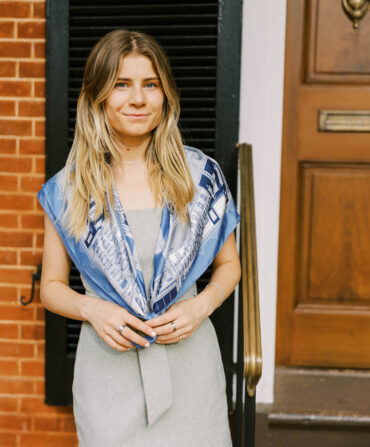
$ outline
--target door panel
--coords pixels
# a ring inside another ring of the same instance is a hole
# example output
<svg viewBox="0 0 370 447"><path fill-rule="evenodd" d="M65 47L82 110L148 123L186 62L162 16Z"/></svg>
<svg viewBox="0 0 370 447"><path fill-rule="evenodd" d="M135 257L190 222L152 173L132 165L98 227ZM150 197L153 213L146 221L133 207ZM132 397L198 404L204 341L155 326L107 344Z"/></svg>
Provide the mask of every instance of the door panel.
<svg viewBox="0 0 370 447"><path fill-rule="evenodd" d="M281 197L280 223L276 360L278 364L293 365L349 367L370 367L370 129L364 132L370 116L370 59L368 51L370 40L370 12L360 23L356 31L342 9L341 2L336 0L288 0L287 17ZM319 128L320 117L330 110L328 122L336 124L326 130ZM358 110L369 111L367 115L358 115ZM353 125L361 121L362 125Z"/></svg>

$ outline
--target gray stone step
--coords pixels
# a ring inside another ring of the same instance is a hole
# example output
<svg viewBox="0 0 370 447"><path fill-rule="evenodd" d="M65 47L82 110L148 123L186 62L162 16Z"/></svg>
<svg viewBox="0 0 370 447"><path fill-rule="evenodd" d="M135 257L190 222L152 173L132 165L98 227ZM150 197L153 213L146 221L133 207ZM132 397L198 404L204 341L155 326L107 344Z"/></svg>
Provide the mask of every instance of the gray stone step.
<svg viewBox="0 0 370 447"><path fill-rule="evenodd" d="M256 436L255 447L370 447L370 415L334 413L290 413L274 412L271 407L265 406L257 405L256 424Z"/></svg>
<svg viewBox="0 0 370 447"><path fill-rule="evenodd" d="M344 370L304 368L277 367L275 378L275 401L273 405L267 405L257 404L256 425L256 447L370 447L370 371Z"/></svg>

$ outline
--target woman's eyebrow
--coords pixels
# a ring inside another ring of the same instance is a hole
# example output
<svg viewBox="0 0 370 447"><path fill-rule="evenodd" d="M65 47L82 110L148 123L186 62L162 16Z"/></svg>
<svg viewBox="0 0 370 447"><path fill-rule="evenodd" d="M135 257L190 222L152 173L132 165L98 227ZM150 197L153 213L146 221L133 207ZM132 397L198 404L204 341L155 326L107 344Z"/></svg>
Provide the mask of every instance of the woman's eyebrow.
<svg viewBox="0 0 370 447"><path fill-rule="evenodd" d="M151 78L146 78L142 80L144 81L155 80L159 80L159 78L157 77L149 77ZM126 78L118 77L117 80L125 81L129 81L133 79L129 78Z"/></svg>

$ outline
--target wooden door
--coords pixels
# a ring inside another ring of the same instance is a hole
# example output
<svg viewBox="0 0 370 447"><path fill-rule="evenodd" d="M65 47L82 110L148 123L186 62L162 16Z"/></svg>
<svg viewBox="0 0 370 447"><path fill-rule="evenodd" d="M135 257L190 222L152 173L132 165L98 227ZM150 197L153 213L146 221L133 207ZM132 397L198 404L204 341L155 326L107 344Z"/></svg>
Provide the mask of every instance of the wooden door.
<svg viewBox="0 0 370 447"><path fill-rule="evenodd" d="M351 22L344 12L341 0L288 0L285 71L284 112L279 251L276 364L370 368L370 82L370 12L360 21L358 29L354 29Z"/></svg>

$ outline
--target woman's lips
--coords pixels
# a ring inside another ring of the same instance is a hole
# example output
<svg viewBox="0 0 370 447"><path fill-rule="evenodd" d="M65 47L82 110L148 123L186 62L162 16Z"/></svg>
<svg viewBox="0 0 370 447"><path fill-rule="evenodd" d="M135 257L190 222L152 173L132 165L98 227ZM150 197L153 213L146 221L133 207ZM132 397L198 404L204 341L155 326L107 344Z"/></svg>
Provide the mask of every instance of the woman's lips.
<svg viewBox="0 0 370 447"><path fill-rule="evenodd" d="M125 114L126 117L127 115L127 117L132 119L139 120L147 118L150 115L148 114Z"/></svg>

